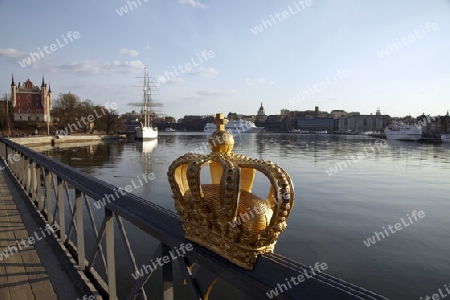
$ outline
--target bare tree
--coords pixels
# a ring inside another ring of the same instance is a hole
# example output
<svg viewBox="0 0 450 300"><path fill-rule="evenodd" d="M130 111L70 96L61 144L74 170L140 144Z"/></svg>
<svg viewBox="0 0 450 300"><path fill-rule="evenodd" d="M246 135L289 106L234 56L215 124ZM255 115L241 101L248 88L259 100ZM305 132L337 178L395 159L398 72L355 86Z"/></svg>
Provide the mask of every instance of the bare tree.
<svg viewBox="0 0 450 300"><path fill-rule="evenodd" d="M120 118L117 111L103 107L104 106L97 106L95 109L102 112L102 116L95 121L95 127L100 130L105 132L107 134L115 133L121 131L123 131L125 127L124 124Z"/></svg>
<svg viewBox="0 0 450 300"><path fill-rule="evenodd" d="M80 98L76 95L71 93L67 94L60 93L56 100L53 104L51 113L56 120L57 118L57 125L58 129L62 129L70 124L76 124L78 116L78 107L80 103Z"/></svg>

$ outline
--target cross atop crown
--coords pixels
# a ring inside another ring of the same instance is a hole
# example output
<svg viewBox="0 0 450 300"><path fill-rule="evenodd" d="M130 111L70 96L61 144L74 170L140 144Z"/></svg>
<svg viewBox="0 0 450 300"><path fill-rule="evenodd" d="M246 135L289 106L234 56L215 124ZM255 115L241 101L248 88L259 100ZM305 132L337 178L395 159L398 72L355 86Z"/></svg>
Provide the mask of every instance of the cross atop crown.
<svg viewBox="0 0 450 300"><path fill-rule="evenodd" d="M224 117L223 113L218 113L217 112L216 117L214 120L214 124L216 124L216 126L217 130L222 131L226 130L225 129L225 126L228 122L228 120L224 118Z"/></svg>

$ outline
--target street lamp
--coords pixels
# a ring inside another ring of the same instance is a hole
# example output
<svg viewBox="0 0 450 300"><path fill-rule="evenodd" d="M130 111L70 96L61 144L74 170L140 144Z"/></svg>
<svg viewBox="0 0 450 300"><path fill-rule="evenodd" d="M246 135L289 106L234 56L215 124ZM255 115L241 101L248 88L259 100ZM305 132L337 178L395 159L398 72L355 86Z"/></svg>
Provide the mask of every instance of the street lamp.
<svg viewBox="0 0 450 300"><path fill-rule="evenodd" d="M50 136L49 131L50 114L49 100L47 97L46 101L47 99L46 103L47 117L47 136Z"/></svg>
<svg viewBox="0 0 450 300"><path fill-rule="evenodd" d="M6 113L7 121L8 133L8 137L11 136L10 128L9 119L9 105L8 94L6 91Z"/></svg>

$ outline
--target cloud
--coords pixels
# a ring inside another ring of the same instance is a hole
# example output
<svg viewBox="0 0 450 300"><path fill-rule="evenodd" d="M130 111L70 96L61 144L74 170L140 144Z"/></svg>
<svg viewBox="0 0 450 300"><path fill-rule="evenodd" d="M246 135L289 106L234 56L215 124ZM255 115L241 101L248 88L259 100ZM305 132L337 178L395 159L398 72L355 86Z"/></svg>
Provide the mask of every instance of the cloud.
<svg viewBox="0 0 450 300"><path fill-rule="evenodd" d="M188 4L192 6L193 7L199 7L203 9L207 7L202 3L198 1L192 0L179 0L178 2L182 4Z"/></svg>
<svg viewBox="0 0 450 300"><path fill-rule="evenodd" d="M212 67L210 68L206 68L202 66L198 68L197 68L190 72L188 73L191 75L193 75L208 78L213 78L217 77L219 73L216 69Z"/></svg>
<svg viewBox="0 0 450 300"><path fill-rule="evenodd" d="M147 45L142 49L147 50L151 50L152 49L151 46Z"/></svg>
<svg viewBox="0 0 450 300"><path fill-rule="evenodd" d="M0 49L0 58L4 57L6 60L12 63L17 63L21 62L27 66L29 66L28 63L23 62L24 59L28 59L29 53L21 52L16 49L12 48L7 48L3 49ZM39 59L31 63L30 67L33 69L38 69L38 65L37 67Z"/></svg>
<svg viewBox="0 0 450 300"><path fill-rule="evenodd" d="M185 79L177 77L172 79L171 79L167 81L167 84L174 85L179 85L184 83L185 81Z"/></svg>
<svg viewBox="0 0 450 300"><path fill-rule="evenodd" d="M67 70L75 73L84 75L89 74L98 74L102 70L116 70L123 73L127 73L137 71L142 71L145 67L143 63L139 60L127 61L118 61L108 62L101 65L95 61L86 60L81 62L74 62L70 64L62 65L57 66L57 69L63 70Z"/></svg>
<svg viewBox="0 0 450 300"><path fill-rule="evenodd" d="M340 97L330 97L329 96L328 101L339 101L346 100L346 98Z"/></svg>
<svg viewBox="0 0 450 300"><path fill-rule="evenodd" d="M116 70L128 72L135 71L142 71L145 67L145 66L142 61L138 60L134 60L132 61L122 61L124 62L118 61L114 61L110 63L107 63L103 64L102 69Z"/></svg>
<svg viewBox="0 0 450 300"><path fill-rule="evenodd" d="M11 61L15 61L15 60L24 58L29 55L28 53L20 52L17 50L13 48L8 48L4 49L0 49L0 57L4 57L10 59Z"/></svg>
<svg viewBox="0 0 450 300"><path fill-rule="evenodd" d="M264 78L260 78L253 80L250 78L245 78L244 81L246 86L252 86L256 84L267 85L271 85L275 84L275 82L270 80L268 80Z"/></svg>
<svg viewBox="0 0 450 300"><path fill-rule="evenodd" d="M218 91L204 90L200 90L196 92L196 93L201 96L216 97L228 96L235 95L238 93L234 90L228 92L226 91Z"/></svg>
<svg viewBox="0 0 450 300"><path fill-rule="evenodd" d="M66 70L73 72L77 74L98 74L100 70L99 66L98 68L98 63L94 61L86 60L87 61L79 62L74 62L70 64L62 65L57 66L57 69Z"/></svg>
<svg viewBox="0 0 450 300"><path fill-rule="evenodd" d="M118 54L121 55L128 55L134 57L139 55L139 52L135 50L125 48L121 48L120 50L119 48Z"/></svg>

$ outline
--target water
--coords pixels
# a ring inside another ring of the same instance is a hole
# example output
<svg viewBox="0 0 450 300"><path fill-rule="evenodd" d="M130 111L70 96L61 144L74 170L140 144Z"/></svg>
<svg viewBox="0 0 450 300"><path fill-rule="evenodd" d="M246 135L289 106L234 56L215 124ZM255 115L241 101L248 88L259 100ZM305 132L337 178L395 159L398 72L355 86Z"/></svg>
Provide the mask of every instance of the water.
<svg viewBox="0 0 450 300"><path fill-rule="evenodd" d="M295 205L288 221L288 228L281 236L276 246L276 252L308 265L318 262L326 262L328 266L327 272L337 277L378 293L392 299L418 299L436 293L450 283L450 215L450 144L424 144L416 142L387 141L387 145L369 137L325 135L259 134L245 134L235 137L236 143L233 152L275 162L289 173L295 185ZM167 208L175 210L166 174L169 164L178 157L188 152L200 149L209 136L201 133L172 133L158 137L157 145L151 142L139 143L114 142L80 147L55 149L36 149L63 162L114 185L124 187L140 174L154 172L155 178L151 182L137 189L133 193ZM362 242L391 225L402 222L402 217L406 224L400 230L385 237L368 247ZM267 194L267 179L258 176L253 191L262 196ZM141 238L137 256L148 254L147 240ZM413 211L424 211L425 217L416 220L411 216ZM333 166L337 172L329 175Z"/></svg>

